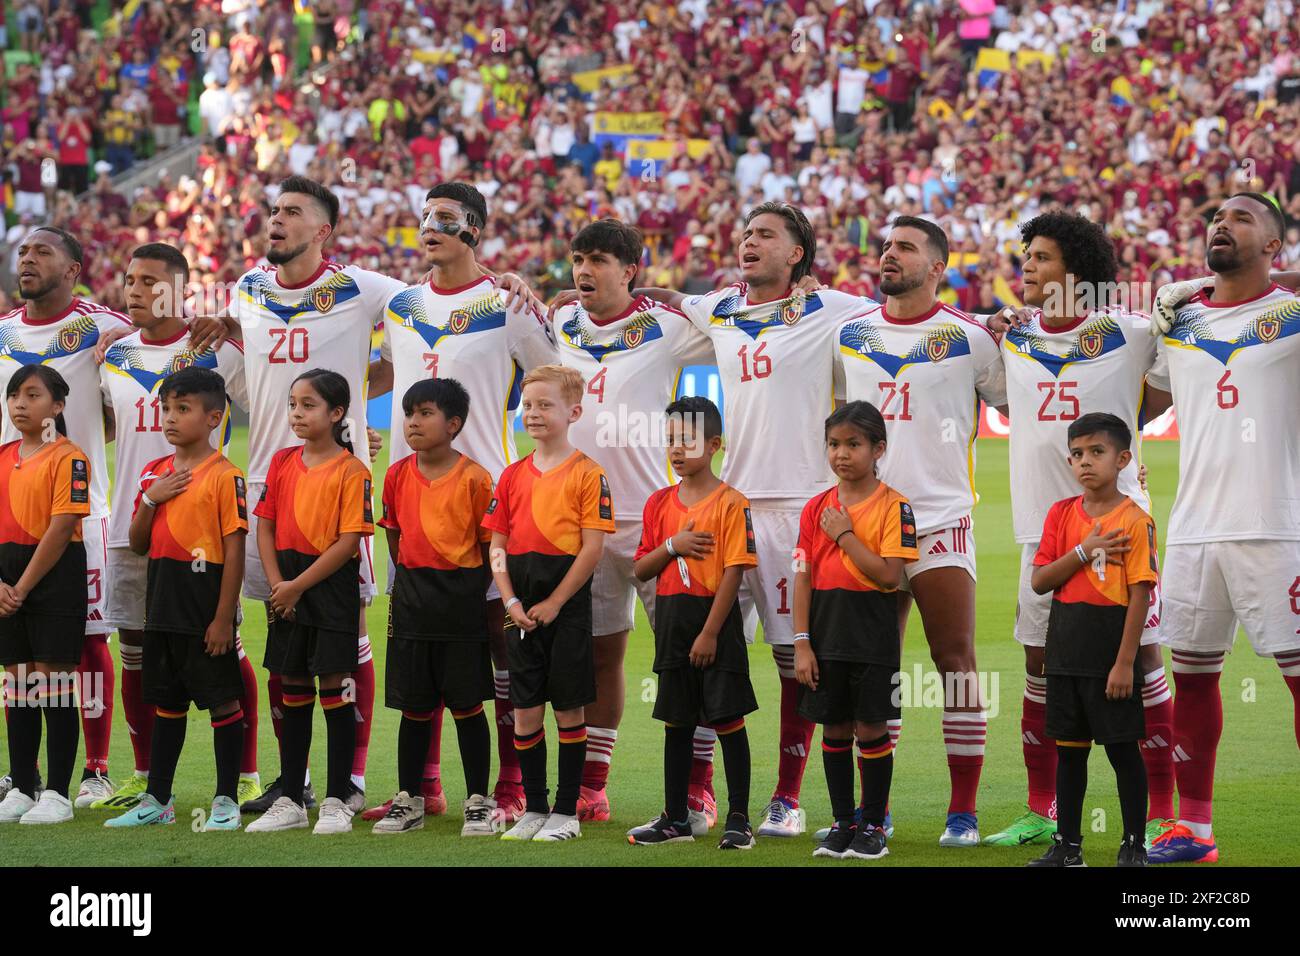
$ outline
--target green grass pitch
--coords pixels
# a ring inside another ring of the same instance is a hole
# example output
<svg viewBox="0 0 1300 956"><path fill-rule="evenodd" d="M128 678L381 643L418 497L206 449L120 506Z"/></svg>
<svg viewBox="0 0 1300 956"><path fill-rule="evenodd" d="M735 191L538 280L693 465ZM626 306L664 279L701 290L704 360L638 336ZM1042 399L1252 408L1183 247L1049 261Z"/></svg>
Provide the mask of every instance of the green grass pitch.
<svg viewBox="0 0 1300 956"><path fill-rule="evenodd" d="M378 840L360 819L351 834L323 839L306 830L266 835L193 833L192 811L210 804L213 772L210 731L205 713L194 711L176 782L178 823L172 826L113 833L102 828L103 812L82 810L73 823L52 827L5 826L0 858L9 865L160 866L373 864L377 865L847 865L835 860L814 860L812 837L761 840L750 853L721 854L713 838L658 849L628 847L623 832L657 814L662 804L662 729L651 717L654 686L651 635L638 607L639 624L630 641L627 663L627 706L609 780L614 820L585 826L582 840L560 845L510 845L491 839L460 839L459 800L465 796L453 728L444 729L442 767L451 809L446 817L427 820L423 832ZM1295 865L1298 856L1288 841L1273 839L1275 809L1292 801L1299 761L1292 725L1292 701L1274 662L1256 657L1240 634L1237 653L1229 657L1222 683L1226 727L1218 759L1216 833L1223 863L1231 865ZM979 574L977 644L979 666L998 685L979 797L980 830L993 833L1021 811L1026 790L1019 727L1024 655L1012 637L1019 550L1012 540L1006 441L980 440L977 481L982 497L975 514ZM1016 866L1042 851L1036 848L955 850L938 848L949 790L938 708L906 707L891 799L896 831L889 856L875 866ZM752 674L762 709L748 719L754 761L751 812L755 817L775 782L778 684L770 653L761 643L751 649ZM380 597L368 613L380 688L366 774L369 803L386 799L395 790L397 714L382 707L386 598ZM1094 754L1085 817L1086 848L1094 865L1111 863L1119 840L1119 811L1111 768L1102 753ZM1159 529L1165 528L1177 481L1177 443L1149 442L1145 448ZM802 794L812 830L829 822L829 811L816 736ZM118 782L131 770L132 757L119 699L116 703L110 769ZM259 734L263 781L270 781L278 770L275 743L263 688ZM904 649L904 671L932 670L917 615L913 614ZM260 665L265 623L260 607L249 604L243 640L251 658ZM325 732L317 716L312 765L323 782ZM247 436L242 430L235 437L234 458L245 461ZM715 784L725 807L725 785L719 750ZM382 477L386 452L374 469Z"/></svg>

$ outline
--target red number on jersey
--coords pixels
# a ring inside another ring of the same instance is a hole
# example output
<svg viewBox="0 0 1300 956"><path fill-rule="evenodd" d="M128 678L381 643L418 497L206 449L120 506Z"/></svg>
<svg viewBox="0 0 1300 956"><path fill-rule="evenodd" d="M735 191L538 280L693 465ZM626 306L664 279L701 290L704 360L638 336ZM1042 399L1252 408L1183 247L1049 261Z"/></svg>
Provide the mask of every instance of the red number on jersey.
<svg viewBox="0 0 1300 956"><path fill-rule="evenodd" d="M299 364L307 362L309 357L308 332L306 328L299 327L291 329L273 328L269 330L273 341L272 349L267 361L272 364L284 364L288 362ZM279 355L283 346L288 357Z"/></svg>
<svg viewBox="0 0 1300 956"><path fill-rule="evenodd" d="M786 578L782 578L776 583L775 587L779 594L780 599L777 614L790 614L790 609L788 603L788 586Z"/></svg>
<svg viewBox="0 0 1300 956"><path fill-rule="evenodd" d="M438 353L430 352L425 352L422 356L426 363L426 371L430 372L430 378L438 378L438 365L439 357Z"/></svg>
<svg viewBox="0 0 1300 956"><path fill-rule="evenodd" d="M1300 576L1298 576L1292 584L1288 592L1291 599L1290 604L1293 613L1300 615Z"/></svg>
<svg viewBox="0 0 1300 956"><path fill-rule="evenodd" d="M767 343L764 341L758 345L752 354L752 376L751 372L749 346L743 344L737 353L741 361L741 382L748 382L755 378L767 378L772 372L772 360L764 352Z"/></svg>
<svg viewBox="0 0 1300 956"><path fill-rule="evenodd" d="M1239 390L1234 386L1227 383L1231 372L1227 369L1217 384L1217 400L1220 408L1229 409L1236 407L1239 401Z"/></svg>
<svg viewBox="0 0 1300 956"><path fill-rule="evenodd" d="M595 395L597 403L603 403L607 371L607 367L602 367L598 373L592 378L588 384L586 391L590 394Z"/></svg>
<svg viewBox="0 0 1300 956"><path fill-rule="evenodd" d="M143 397L134 402L138 412L138 418L135 432L158 432L162 431L161 422L160 401L156 396L149 405L153 412L153 421L152 426L147 426L145 412L146 402Z"/></svg>
<svg viewBox="0 0 1300 956"><path fill-rule="evenodd" d="M910 383L904 383L900 388L893 380L878 383L878 387L883 391L884 395L880 410L885 421L911 421L912 417L910 413ZM901 398L901 411L895 412L888 410L896 394Z"/></svg>
<svg viewBox="0 0 1300 956"><path fill-rule="evenodd" d="M1080 417L1080 404L1077 397L1070 390L1078 388L1078 383L1074 381L1063 381L1059 382L1039 382L1037 387L1045 394L1038 413L1038 421L1071 421ZM1047 407L1055 399L1066 407L1049 412Z"/></svg>
<svg viewBox="0 0 1300 956"><path fill-rule="evenodd" d="M98 569L87 569L88 602L93 605L99 603L102 597L101 588L101 571Z"/></svg>

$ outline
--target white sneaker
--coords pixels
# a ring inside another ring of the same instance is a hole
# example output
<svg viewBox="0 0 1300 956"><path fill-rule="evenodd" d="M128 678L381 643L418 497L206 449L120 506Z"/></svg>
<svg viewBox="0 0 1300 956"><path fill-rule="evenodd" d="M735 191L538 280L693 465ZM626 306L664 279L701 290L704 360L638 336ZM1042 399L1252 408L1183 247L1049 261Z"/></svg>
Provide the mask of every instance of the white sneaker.
<svg viewBox="0 0 1300 956"><path fill-rule="evenodd" d="M581 828L576 815L563 815L555 813L551 813L541 828L533 837L534 842L558 842L581 837Z"/></svg>
<svg viewBox="0 0 1300 956"><path fill-rule="evenodd" d="M76 808L81 809L89 808L94 802L113 796L117 789L110 779L97 770L94 776L83 780L80 785L74 804Z"/></svg>
<svg viewBox="0 0 1300 956"><path fill-rule="evenodd" d="M413 797L405 791L399 791L391 801L387 813L372 827L372 834L391 834L407 832L423 828L425 813L424 800L422 796Z"/></svg>
<svg viewBox="0 0 1300 956"><path fill-rule="evenodd" d="M481 795L475 794L467 798L463 804L463 825L461 833L462 837L481 836L489 836L496 832L494 825L496 805L494 801Z"/></svg>
<svg viewBox="0 0 1300 956"><path fill-rule="evenodd" d="M549 815L528 811L521 816L512 828L502 835L502 840L521 841L532 841L549 819Z"/></svg>
<svg viewBox="0 0 1300 956"><path fill-rule="evenodd" d="M0 803L0 823L13 823L17 822L36 805L36 801L18 789L11 787Z"/></svg>
<svg viewBox="0 0 1300 956"><path fill-rule="evenodd" d="M20 822L24 824L56 824L70 821L74 819L74 815L71 801L66 797L47 789L42 793L40 798L31 809L22 816Z"/></svg>
<svg viewBox="0 0 1300 956"><path fill-rule="evenodd" d="M778 799L772 801L763 811L763 822L757 830L757 835L772 837L793 837L805 832L805 811L801 808L790 808L782 801Z"/></svg>
<svg viewBox="0 0 1300 956"><path fill-rule="evenodd" d="M282 796L277 799L273 803L259 819L248 825L245 829L248 833L276 831L308 827L307 812L305 808L293 802L290 798Z"/></svg>
<svg viewBox="0 0 1300 956"><path fill-rule="evenodd" d="M326 835L350 832L352 828L352 821L353 813L345 802L338 798L327 797L320 806L317 822L313 830L313 834Z"/></svg>

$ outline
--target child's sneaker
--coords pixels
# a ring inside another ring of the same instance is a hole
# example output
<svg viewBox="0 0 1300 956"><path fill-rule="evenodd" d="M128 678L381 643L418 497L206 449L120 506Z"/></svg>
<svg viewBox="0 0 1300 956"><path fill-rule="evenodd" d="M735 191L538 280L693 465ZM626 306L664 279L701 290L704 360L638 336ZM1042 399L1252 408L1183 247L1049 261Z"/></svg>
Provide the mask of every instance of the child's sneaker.
<svg viewBox="0 0 1300 956"><path fill-rule="evenodd" d="M1181 862L1218 862L1217 845L1212 836L1205 838L1198 837L1184 824L1176 824L1160 834L1153 842L1148 854L1148 861L1153 864L1159 864Z"/></svg>
<svg viewBox="0 0 1300 956"><path fill-rule="evenodd" d="M422 829L424 825L425 809L423 797L413 797L405 791L400 791L384 805L389 808L371 830L376 834L387 834L402 833Z"/></svg>
<svg viewBox="0 0 1300 956"><path fill-rule="evenodd" d="M23 815L19 822L25 824L54 824L68 822L74 819L72 803L68 798L48 789L43 791L39 799L32 808Z"/></svg>
<svg viewBox="0 0 1300 956"><path fill-rule="evenodd" d="M92 775L82 780L75 800L75 807L79 809L90 808L94 803L111 797L117 789L110 778L96 769Z"/></svg>
<svg viewBox="0 0 1300 956"><path fill-rule="evenodd" d="M294 802L286 796L279 796L259 818L244 829L247 833L269 832L307 827L309 822L306 808Z"/></svg>
<svg viewBox="0 0 1300 956"><path fill-rule="evenodd" d="M852 844L856 835L856 827L852 824L838 822L830 828L825 838L812 853L813 857L843 858L846 852Z"/></svg>
<svg viewBox="0 0 1300 956"><path fill-rule="evenodd" d="M757 832L760 836L783 837L793 837L805 832L805 811L795 805L789 798L777 797L762 811L764 819Z"/></svg>
<svg viewBox="0 0 1300 956"><path fill-rule="evenodd" d="M239 805L236 801L226 796L218 796L213 801L208 818L202 829L203 832L221 832L238 830L241 825Z"/></svg>
<svg viewBox="0 0 1300 956"><path fill-rule="evenodd" d="M327 797L321 804L317 822L313 830L314 835L330 835L350 832L352 828L352 821L353 813L344 801L335 797Z"/></svg>
<svg viewBox="0 0 1300 956"><path fill-rule="evenodd" d="M728 816L723 833L718 845L720 850L751 850L755 844L754 836L750 822L744 814L737 812Z"/></svg>
<svg viewBox="0 0 1300 956"><path fill-rule="evenodd" d="M11 787L0 802L0 823L15 823L20 821L23 816L35 806L36 801L18 789Z"/></svg>
<svg viewBox="0 0 1300 956"><path fill-rule="evenodd" d="M144 792L137 797L136 804L124 813L104 821L104 826L112 828L131 827L151 825L166 825L175 823L173 800L169 799L165 805L156 800L151 794Z"/></svg>
<svg viewBox="0 0 1300 956"><path fill-rule="evenodd" d="M581 830L578 816L550 813L544 824L533 837L533 842L559 842L581 837Z"/></svg>
<svg viewBox="0 0 1300 956"><path fill-rule="evenodd" d="M868 859L878 859L889 854L884 829L870 824L862 824L857 829L853 840L849 847L842 853L841 858Z"/></svg>
<svg viewBox="0 0 1300 956"><path fill-rule="evenodd" d="M236 800L242 809L243 805L257 800L262 794L259 775L255 772L250 774L241 774L238 781Z"/></svg>
<svg viewBox="0 0 1300 956"><path fill-rule="evenodd" d="M547 822L550 814L526 811L517 821L513 827L502 835L501 839L512 841L532 841Z"/></svg>
<svg viewBox="0 0 1300 956"><path fill-rule="evenodd" d="M478 793L467 798L463 804L463 824L461 833L462 837L483 836L491 836L494 832L494 819L495 803Z"/></svg>
<svg viewBox="0 0 1300 956"><path fill-rule="evenodd" d="M1126 838L1122 843L1118 853L1117 862L1117 867L1146 867L1148 863L1148 856L1143 842L1134 838Z"/></svg>
<svg viewBox="0 0 1300 956"><path fill-rule="evenodd" d="M630 845L652 846L680 842L694 842L694 837L688 821L678 822L670 821L666 814L662 814L647 826L636 828L627 838Z"/></svg>
<svg viewBox="0 0 1300 956"><path fill-rule="evenodd" d="M577 817L580 821L595 822L608 822L611 817L611 810L608 797L607 789L596 790L581 786L577 803Z"/></svg>
<svg viewBox="0 0 1300 956"><path fill-rule="evenodd" d="M1065 842L1058 832L1052 835L1053 844L1042 857L1029 861L1026 865L1030 867L1086 867L1082 853L1081 844L1069 844Z"/></svg>

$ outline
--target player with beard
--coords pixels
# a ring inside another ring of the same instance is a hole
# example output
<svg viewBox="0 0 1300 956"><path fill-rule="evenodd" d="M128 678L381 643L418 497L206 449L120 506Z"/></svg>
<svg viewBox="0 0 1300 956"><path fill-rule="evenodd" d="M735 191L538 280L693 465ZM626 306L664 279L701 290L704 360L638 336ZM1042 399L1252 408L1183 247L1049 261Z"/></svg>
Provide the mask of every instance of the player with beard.
<svg viewBox="0 0 1300 956"><path fill-rule="evenodd" d="M976 568L970 516L976 500L973 482L979 401L1003 408L1007 401L1005 375L996 340L988 329L937 300L937 289L948 262L948 240L942 229L927 220L904 216L897 218L882 248L880 288L887 301L838 329L837 383L849 401L864 400L879 408L886 422L889 450L881 465L880 479L908 498L915 514L919 560L905 565L905 586L918 606L932 658L945 683L943 730L951 783L951 798L940 846L973 847L979 843L975 800L983 762L987 724L978 687L974 644ZM911 601L900 601L899 633L903 635Z"/></svg>
<svg viewBox="0 0 1300 956"><path fill-rule="evenodd" d="M75 237L61 229L45 225L30 232L19 244L17 261L18 289L24 305L0 318L0 393L18 367L36 364L48 365L62 375L70 389L65 410L69 439L87 455L90 469L90 514L80 522L87 563L88 606L85 641L78 671L86 758L82 779L73 805L81 809L112 795L115 789L107 774L116 676L108 647L109 627L104 617L108 589L106 548L109 514L106 444L112 433L112 417L101 396L94 349L110 333L125 334L131 332L130 318L73 294L83 263L82 247ZM0 440L7 442L21 437L6 418ZM8 777L0 785L0 798L9 790Z"/></svg>

